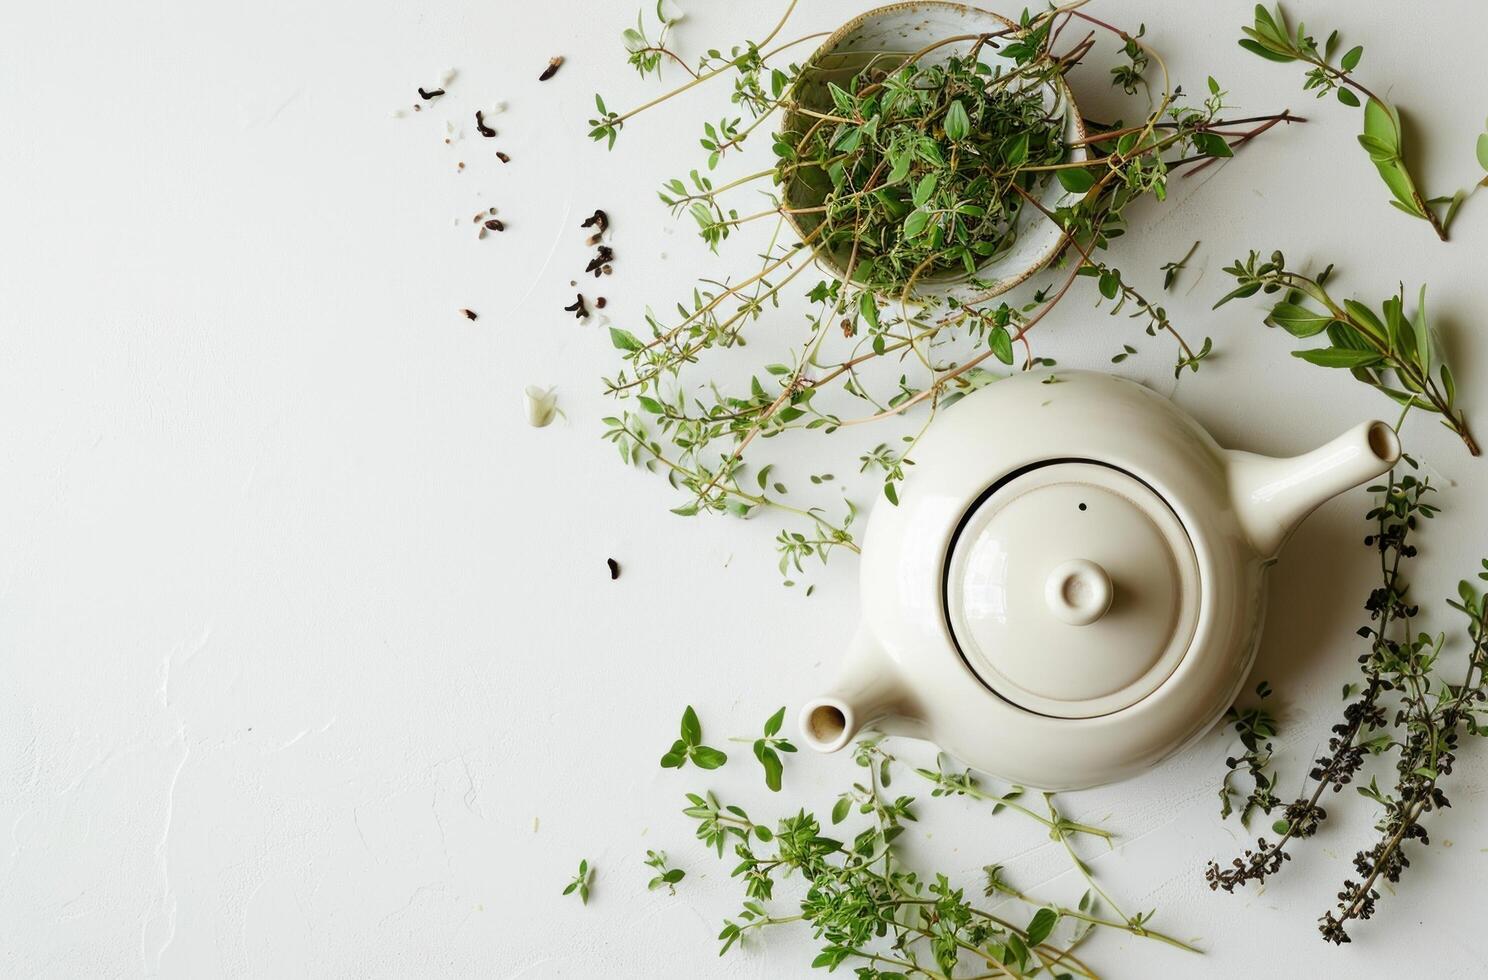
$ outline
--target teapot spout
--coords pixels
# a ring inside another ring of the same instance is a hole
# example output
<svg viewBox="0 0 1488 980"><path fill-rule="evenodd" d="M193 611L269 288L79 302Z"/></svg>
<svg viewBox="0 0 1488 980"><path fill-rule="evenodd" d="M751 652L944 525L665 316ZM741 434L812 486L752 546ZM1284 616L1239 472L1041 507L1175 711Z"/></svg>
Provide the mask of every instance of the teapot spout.
<svg viewBox="0 0 1488 980"><path fill-rule="evenodd" d="M861 729L899 710L904 700L904 690L887 656L866 627L860 626L848 652L838 683L831 692L808 701L801 710L799 724L803 740L810 748L827 753L838 751L849 743Z"/></svg>
<svg viewBox="0 0 1488 980"><path fill-rule="evenodd" d="M1401 447L1395 431L1383 421L1364 422L1317 449L1297 457L1281 459L1234 451L1228 453L1231 494L1239 519L1254 549L1264 559L1274 559L1295 527L1324 501L1389 470L1400 459Z"/></svg>

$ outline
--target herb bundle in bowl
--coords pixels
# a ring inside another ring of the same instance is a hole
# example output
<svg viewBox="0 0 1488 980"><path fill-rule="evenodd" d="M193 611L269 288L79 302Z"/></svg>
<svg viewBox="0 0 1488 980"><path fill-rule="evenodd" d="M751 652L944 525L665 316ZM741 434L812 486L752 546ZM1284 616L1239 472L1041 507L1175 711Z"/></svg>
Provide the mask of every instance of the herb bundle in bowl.
<svg viewBox="0 0 1488 980"><path fill-rule="evenodd" d="M1059 228L1024 213L1031 203L1053 212L1069 194L1051 175L1067 158L1085 159L1083 125L1056 60L1027 58L1026 45L994 43L1019 34L1019 25L992 13L950 5L896 5L862 15L835 32L803 67L787 102L774 148L781 161L775 178L783 189L784 213L804 242L816 242L820 261L833 273L878 294L940 293L976 278L982 292L1004 292L1052 260L1060 248ZM939 40L923 43L926 31Z"/></svg>

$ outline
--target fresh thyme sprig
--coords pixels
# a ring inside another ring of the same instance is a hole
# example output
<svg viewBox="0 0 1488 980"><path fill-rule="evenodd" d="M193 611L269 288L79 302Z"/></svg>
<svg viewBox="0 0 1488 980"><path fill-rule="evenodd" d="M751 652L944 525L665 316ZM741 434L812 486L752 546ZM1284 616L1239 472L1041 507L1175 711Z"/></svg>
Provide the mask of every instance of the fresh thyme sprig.
<svg viewBox="0 0 1488 980"><path fill-rule="evenodd" d="M689 704L683 713L680 724L680 736L661 758L660 765L664 768L681 768L689 761L703 770L717 769L727 761L727 755L720 750L703 744L701 725L694 709Z"/></svg>
<svg viewBox="0 0 1488 980"><path fill-rule="evenodd" d="M1030 333L1085 275L1117 309L1127 306L1150 333L1173 336L1178 349L1174 373L1195 369L1213 350L1212 340L1189 346L1161 307L1148 301L1099 253L1124 232L1126 208L1144 199L1164 200L1172 175L1201 169L1281 122L1301 121L1287 113L1227 120L1224 91L1212 78L1200 103L1190 105L1141 29L1129 33L1085 13L1082 1L1025 15L1007 30L928 41L919 51L875 55L821 80L822 64L780 64L784 51L817 35L777 42L796 3L763 39L708 52L684 84L628 112L599 111L590 136L611 145L628 120L720 75L733 78L736 113L707 119L700 141L704 164L662 185L662 203L697 222L699 235L716 251L744 224L772 220L774 230L754 272L700 283L669 313L646 310L643 329L610 329L624 365L604 383L609 394L635 407L604 420L625 461L665 473L688 497L675 511L750 516L767 509L783 511L800 523L776 536L782 574L791 585L807 560L856 549L851 501L836 520L818 506L788 504L785 484L758 460L760 444L794 430L841 431L923 409L923 423L899 442L877 438L861 460L892 505L921 435L939 409L998 376L988 367L1027 368L1054 362L1032 350ZM1088 135L1074 141L1065 133L1065 77L1092 51L1097 31L1116 37L1124 63L1112 83L1134 93L1155 69L1150 108L1134 125L1088 123ZM777 310L788 289L801 289L810 305L806 325L788 356L753 370L745 389L725 390L712 379L696 385L692 373L718 352L746 345L753 325ZM997 298L1007 284L979 277L980 268L1043 219L1056 225L1065 268L1018 303ZM711 175L773 117L775 165L728 180ZM763 184L770 205L754 212L738 206L733 195ZM951 274L967 278L951 295L928 288ZM799 278L818 262L834 268L832 279ZM1045 202L1054 180L1065 195L1056 206ZM1071 25L1088 32L1070 43L1059 40ZM995 50L1003 59L992 69L977 54ZM813 103L807 91L830 93L829 104Z"/></svg>
<svg viewBox="0 0 1488 980"><path fill-rule="evenodd" d="M1090 890L1100 897L1124 923L1117 926L1138 937L1149 938L1191 952L1199 952L1197 947L1152 929L1147 924L1155 917L1156 909L1129 915L1121 911L1114 900L1096 880L1090 868L1076 851L1068 833L1055 833L1050 835L1062 844L1072 863L1085 880ZM1058 827L1064 822L1054 804L1052 793L1043 793L1050 820Z"/></svg>
<svg viewBox="0 0 1488 980"><path fill-rule="evenodd" d="M1111 918L1098 914L1102 902L1114 911L1117 907L1062 835L1071 860L1087 879L1087 893L1071 910L1010 888L995 865L988 868L987 895L1032 907L1024 913L978 907L943 874L922 874L905 865L897 842L915 818L911 796L887 797L894 757L883 749L883 736L872 735L857 743L853 758L867 773L866 784L856 782L833 807L831 824L840 825L856 811L868 822L852 839L831 837L815 814L801 810L766 827L736 804L724 804L712 793L689 793L684 814L696 822L696 837L721 857L730 846L736 860L731 875L741 881L745 897L739 911L725 922L719 934L720 955L775 927L798 923L810 928L820 947L812 966L831 969L853 963L857 977L875 980L916 977L939 980L955 977L1093 977L1097 975L1074 951L1094 929L1109 928L1192 951L1193 946L1150 928L1151 913ZM793 910L774 910L776 882L798 872L806 883L805 894L792 900ZM1020 806L1016 809L1051 827L1076 827L1046 799L1047 817Z"/></svg>
<svg viewBox="0 0 1488 980"><path fill-rule="evenodd" d="M1022 786L1012 786L1005 792L998 794L983 789L975 773L969 769L958 772L947 770L948 758L943 755L937 756L937 769L914 768L916 774L933 783L932 796L964 796L993 804L992 811L994 815L1005 808L1013 810L1044 825L1047 829L1052 840L1061 840L1072 834L1086 834L1109 841L1112 835L1101 828L1075 822L1053 814L1047 817L1018 802L1025 792ZM893 759L880 749L879 753L887 760Z"/></svg>
<svg viewBox="0 0 1488 980"><path fill-rule="evenodd" d="M1200 246L1201 242L1195 241L1181 259L1164 263L1159 270L1164 273L1163 286L1163 291L1170 291L1176 282L1180 272L1186 268L1188 262L1197 251Z"/></svg>
<svg viewBox="0 0 1488 980"><path fill-rule="evenodd" d="M1292 351L1294 356L1321 367L1346 369L1357 379L1377 389L1402 406L1439 414L1443 424L1461 438L1472 456L1481 452L1461 410L1457 407L1455 377L1433 337L1426 312L1425 289L1422 285L1415 313L1407 319L1404 310L1404 291L1383 301L1380 314L1352 298L1337 302L1325 288L1333 266L1314 278L1285 269L1285 257L1277 250L1265 261L1253 250L1246 259L1238 260L1224 270L1240 284L1216 303L1215 307L1262 292L1271 295L1284 291L1282 300L1274 304L1264 321L1302 339L1324 334L1329 342L1325 347Z"/></svg>
<svg viewBox="0 0 1488 980"><path fill-rule="evenodd" d="M663 887L667 888L670 894L676 894L676 884L686 877L686 872L679 868L669 867L667 856L664 851L648 850L645 865L657 871L656 875L652 877L648 883L648 889L653 891Z"/></svg>
<svg viewBox="0 0 1488 980"><path fill-rule="evenodd" d="M681 18L681 14L670 8L667 0L656 0L655 17L659 24L658 33L654 41L649 37L642 12L637 14L636 27L624 29L622 37L629 56L628 62L642 78L654 73L660 78L663 64L667 62L675 64L695 79L698 75L679 54L667 47L668 34Z"/></svg>
<svg viewBox="0 0 1488 980"><path fill-rule="evenodd" d="M795 753L797 749L790 740L778 735L787 709L783 706L767 719L763 727L763 736L756 738L734 738L733 741L752 742L752 751L764 770L766 786L777 793L782 787L783 764L779 753Z"/></svg>
<svg viewBox="0 0 1488 980"><path fill-rule="evenodd" d="M1180 376L1185 368L1197 371L1201 362L1214 352L1212 337L1205 336L1198 350L1194 350L1173 326L1164 307L1155 305L1125 280L1120 270L1104 262L1086 261L1079 269L1079 275L1096 278L1100 296L1114 302L1107 313L1112 316L1118 315L1129 303L1132 308L1129 318L1145 320L1144 331L1148 336L1157 336L1161 331L1170 334L1178 344L1179 354L1173 370L1175 378ZM1119 363L1137 351L1126 344L1125 349L1112 363Z"/></svg>
<svg viewBox="0 0 1488 980"><path fill-rule="evenodd" d="M1241 794L1235 785L1235 777L1243 771L1250 780L1251 788L1244 796L1240 809L1241 825L1248 827L1250 819L1257 810L1268 815L1282 802L1275 792L1277 777L1271 766L1273 751L1272 739L1277 733L1276 719L1263 703L1273 693L1270 685L1262 680L1254 689L1259 702L1243 707L1237 704L1226 710L1225 721L1235 732L1241 743L1243 752L1226 759L1227 771L1220 786L1221 818L1228 818L1234 811L1233 799Z"/></svg>
<svg viewBox="0 0 1488 980"><path fill-rule="evenodd" d="M582 859L580 863L576 874L563 890L562 894L566 896L577 892L582 904L587 905L590 892L590 887L593 877L593 872L587 859Z"/></svg>

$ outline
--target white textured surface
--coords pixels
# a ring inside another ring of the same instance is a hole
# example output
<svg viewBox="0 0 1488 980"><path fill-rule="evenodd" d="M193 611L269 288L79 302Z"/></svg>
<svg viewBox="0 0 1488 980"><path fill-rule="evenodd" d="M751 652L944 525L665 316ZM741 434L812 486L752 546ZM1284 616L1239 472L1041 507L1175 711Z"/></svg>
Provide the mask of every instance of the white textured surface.
<svg viewBox="0 0 1488 980"><path fill-rule="evenodd" d="M661 481L623 470L599 438L597 377L614 365L603 331L561 313L586 254L576 222L597 205L615 215L616 275L602 284L620 321L723 268L655 203L654 186L695 160L694 125L676 114L640 119L608 156L581 136L596 86L617 106L652 88L624 75L618 35L635 12L615 3L162 3L9 3L0 8L0 418L0 922L0 971L12 976L806 976L810 945L797 931L718 960L713 935L738 903L724 865L705 857L677 810L682 790L707 784L765 814L773 808L750 762L706 778L656 768L684 702L697 704L710 736L750 733L780 703L798 704L827 680L856 619L853 564L833 564L811 600L776 584L770 522L681 521ZM1190 89L1212 71L1246 112L1290 106L1315 118L1182 185L1168 207L1142 209L1115 259L1147 286L1197 238L1205 241L1169 308L1192 333L1212 332L1223 353L1175 396L1230 446L1297 452L1388 405L1350 382L1293 361L1246 303L1208 314L1229 258L1251 246L1339 264L1343 287L1427 282L1471 412L1488 429L1488 348L1479 338L1488 202L1469 203L1450 246L1394 211L1353 137L1357 114L1302 96L1296 68L1264 64L1233 45L1249 5L1102 1L1098 13L1126 25L1142 21ZM1349 949L1326 949L1311 928L1369 833L1363 801L1340 799L1339 819L1264 894L1211 895L1199 880L1203 860L1235 852L1242 833L1217 821L1215 790L1226 745L1216 737L1140 781L1067 798L1069 811L1119 830L1123 847L1094 861L1112 890L1210 951L1202 962L1160 946L1097 937L1086 957L1109 975L1242 975L1276 962L1306 976L1475 972L1484 951L1476 889L1488 867L1488 746L1468 747L1428 848ZM1332 503L1305 525L1276 570L1262 666L1284 706L1289 790L1326 732L1357 651L1349 636L1370 581L1357 494ZM1341 0L1292 4L1320 29L1345 21L1375 81L1409 110L1425 185L1448 189L1475 178L1470 144L1487 110L1481 5L1455 0L1388 22ZM974 886L980 865L1002 859L1018 881L1070 899L1080 891L1055 848L1015 820L967 804L925 799L922 857ZM1415 582L1427 610L1484 549L1482 505L1488 470L1424 418L1409 428L1406 444L1449 482ZM1128 339L1143 350L1119 369L1169 388L1166 347L1088 309L1086 292L1041 326L1045 355L1098 368ZM499 140L442 145L441 112L389 118L446 65L460 69L447 110L508 101ZM682 47L762 31L777 6L695 2ZM825 808L854 773L848 759L794 757L785 799ZM690 874L677 897L645 892L644 849L665 848ZM557 385L569 421L539 431L524 425L526 385ZM600 868L588 908L557 893L584 856ZM817 0L798 18L803 31L839 24L861 4ZM491 203L510 231L477 243L467 218ZM687 99L688 119L722 112L718 90ZM818 467L797 445L782 451L796 482ZM549 84L534 76L557 53L570 60ZM1105 91L1095 66L1076 84Z"/></svg>

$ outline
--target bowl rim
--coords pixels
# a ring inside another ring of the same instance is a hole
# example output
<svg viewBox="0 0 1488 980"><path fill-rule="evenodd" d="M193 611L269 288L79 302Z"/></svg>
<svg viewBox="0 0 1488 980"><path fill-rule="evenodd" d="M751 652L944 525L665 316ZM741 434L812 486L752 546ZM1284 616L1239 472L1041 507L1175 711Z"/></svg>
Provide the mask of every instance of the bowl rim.
<svg viewBox="0 0 1488 980"><path fill-rule="evenodd" d="M986 15L1015 30L1019 24L1003 15L985 8L948 0L902 0L865 11L850 19L833 32L802 62L803 70L835 50L849 34L873 18L896 12L940 8L966 15ZM1062 235L1038 252L1030 263L1020 271L984 289L977 290L976 295L989 299L1017 287L1055 261L1067 244ZM1062 73L1057 76L1057 84L1066 106L1065 118L1078 135L1079 144L1070 148L1069 159L1086 159L1089 152L1084 142L1089 137L1084 121L1067 80ZM818 254L813 261L838 281L847 282L842 270L827 256ZM973 277L964 275L930 281L925 284L951 290ZM799 240L804 240L807 234L793 213L785 210L784 217ZM783 104L782 122L789 113L789 104ZM782 185L781 200L785 204L786 189Z"/></svg>

